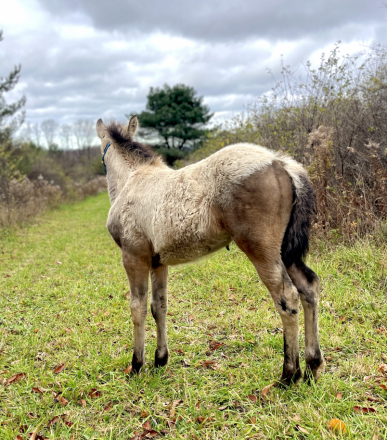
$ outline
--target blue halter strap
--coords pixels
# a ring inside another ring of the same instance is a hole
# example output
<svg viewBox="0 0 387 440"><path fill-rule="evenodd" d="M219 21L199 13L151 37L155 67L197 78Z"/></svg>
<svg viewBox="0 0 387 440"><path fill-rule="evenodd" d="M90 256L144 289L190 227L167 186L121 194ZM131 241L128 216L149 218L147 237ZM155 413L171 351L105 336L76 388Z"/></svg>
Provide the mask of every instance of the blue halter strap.
<svg viewBox="0 0 387 440"><path fill-rule="evenodd" d="M102 162L104 166L105 175L106 173L107 175L106 163L105 165L104 158L105 156L107 151L111 144L111 142L109 142L106 146L103 153L102 158Z"/></svg>

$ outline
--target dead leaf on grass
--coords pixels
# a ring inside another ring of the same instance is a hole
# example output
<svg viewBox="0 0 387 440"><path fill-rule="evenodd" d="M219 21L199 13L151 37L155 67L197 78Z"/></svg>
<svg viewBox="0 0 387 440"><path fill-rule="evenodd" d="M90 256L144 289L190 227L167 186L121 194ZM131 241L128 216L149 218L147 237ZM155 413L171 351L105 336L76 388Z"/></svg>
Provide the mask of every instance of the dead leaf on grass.
<svg viewBox="0 0 387 440"><path fill-rule="evenodd" d="M387 364L384 363L380 365L378 369L378 371L384 375L387 375Z"/></svg>
<svg viewBox="0 0 387 440"><path fill-rule="evenodd" d="M233 376L230 372L228 376L229 380L228 381L229 385L233 385Z"/></svg>
<svg viewBox="0 0 387 440"><path fill-rule="evenodd" d="M364 407L354 406L353 409L355 412L360 413L373 413L377 411L374 408L370 407Z"/></svg>
<svg viewBox="0 0 387 440"><path fill-rule="evenodd" d="M220 366L216 361L212 360L204 360L202 366L205 368L210 368L214 370L216 370Z"/></svg>
<svg viewBox="0 0 387 440"><path fill-rule="evenodd" d="M248 395L248 397L251 401L255 403L256 401L257 403L257 399L259 402L259 398L257 396L253 395Z"/></svg>
<svg viewBox="0 0 387 440"><path fill-rule="evenodd" d="M18 373L13 375L5 382L5 386L7 386L13 383L17 383L18 382L26 377L26 374L24 373Z"/></svg>
<svg viewBox="0 0 387 440"><path fill-rule="evenodd" d="M85 400L83 399L82 399L78 401L78 404L83 407L86 407L86 403L87 404Z"/></svg>
<svg viewBox="0 0 387 440"><path fill-rule="evenodd" d="M275 383L268 385L262 389L261 394L263 398L266 398L270 390L275 384L273 384Z"/></svg>
<svg viewBox="0 0 387 440"><path fill-rule="evenodd" d="M106 412L110 410L112 406L112 402L109 402L107 406L105 407L103 411Z"/></svg>
<svg viewBox="0 0 387 440"><path fill-rule="evenodd" d="M182 403L183 401L182 399L178 399L178 400L173 401L170 412L170 418L173 418L175 415L175 409L178 405Z"/></svg>
<svg viewBox="0 0 387 440"><path fill-rule="evenodd" d="M331 419L329 423L329 428L333 431L337 432L346 433L347 429L345 423L339 419Z"/></svg>
<svg viewBox="0 0 387 440"><path fill-rule="evenodd" d="M54 369L54 374L58 374L62 372L65 368L65 364L62 364L60 365Z"/></svg>
<svg viewBox="0 0 387 440"><path fill-rule="evenodd" d="M371 395L369 395L368 397L367 395L367 400L373 402L379 402L381 399L375 397Z"/></svg>
<svg viewBox="0 0 387 440"><path fill-rule="evenodd" d="M35 387L33 387L32 390L32 392L40 394L44 394L43 393L39 388Z"/></svg>
<svg viewBox="0 0 387 440"><path fill-rule="evenodd" d="M191 322L194 320L194 316L192 314L188 316L188 321Z"/></svg>
<svg viewBox="0 0 387 440"><path fill-rule="evenodd" d="M65 332L69 334L73 331L69 328L65 328Z"/></svg>
<svg viewBox="0 0 387 440"><path fill-rule="evenodd" d="M292 419L293 421L297 422L301 421L301 417L300 414L295 414Z"/></svg>
<svg viewBox="0 0 387 440"><path fill-rule="evenodd" d="M102 395L102 393L96 389L92 389L88 394L88 398L89 397L92 399L100 398Z"/></svg>
<svg viewBox="0 0 387 440"><path fill-rule="evenodd" d="M297 425L295 427L296 430L305 434L309 434L309 431L302 427L303 426Z"/></svg>
<svg viewBox="0 0 387 440"><path fill-rule="evenodd" d="M24 440L22 436L18 435L15 437L15 440Z"/></svg>
<svg viewBox="0 0 387 440"><path fill-rule="evenodd" d="M342 396L343 397L341 392L338 392L335 397L337 400L342 400Z"/></svg>
<svg viewBox="0 0 387 440"><path fill-rule="evenodd" d="M387 386L383 384L379 384L379 387L383 389L383 390L387 390Z"/></svg>
<svg viewBox="0 0 387 440"><path fill-rule="evenodd" d="M124 374L129 374L132 370L132 365L128 366L124 371Z"/></svg>
<svg viewBox="0 0 387 440"><path fill-rule="evenodd" d="M151 427L150 422L149 420L145 422L142 426L144 429L149 431L150 429L151 431Z"/></svg>

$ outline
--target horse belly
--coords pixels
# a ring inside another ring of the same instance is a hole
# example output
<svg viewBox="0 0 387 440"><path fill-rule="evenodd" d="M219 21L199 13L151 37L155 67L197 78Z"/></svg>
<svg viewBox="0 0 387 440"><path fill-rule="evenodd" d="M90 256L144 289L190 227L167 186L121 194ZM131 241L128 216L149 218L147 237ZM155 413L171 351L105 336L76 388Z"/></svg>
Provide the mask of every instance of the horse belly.
<svg viewBox="0 0 387 440"><path fill-rule="evenodd" d="M192 237L186 236L182 236L178 239L173 241L158 252L162 264L169 265L175 265L190 262L204 257L218 250L227 246L231 241L231 237L227 232L223 231L223 232L214 236Z"/></svg>

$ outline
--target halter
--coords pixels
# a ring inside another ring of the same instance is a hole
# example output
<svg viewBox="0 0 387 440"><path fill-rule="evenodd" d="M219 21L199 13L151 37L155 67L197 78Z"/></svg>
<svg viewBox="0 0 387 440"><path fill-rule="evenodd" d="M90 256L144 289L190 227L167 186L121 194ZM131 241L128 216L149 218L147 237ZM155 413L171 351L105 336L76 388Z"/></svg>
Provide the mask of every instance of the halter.
<svg viewBox="0 0 387 440"><path fill-rule="evenodd" d="M106 173L107 175L106 163L105 165L104 158L105 156L107 151L111 144L111 142L109 142L106 146L103 153L102 158L102 162L104 166L105 175Z"/></svg>

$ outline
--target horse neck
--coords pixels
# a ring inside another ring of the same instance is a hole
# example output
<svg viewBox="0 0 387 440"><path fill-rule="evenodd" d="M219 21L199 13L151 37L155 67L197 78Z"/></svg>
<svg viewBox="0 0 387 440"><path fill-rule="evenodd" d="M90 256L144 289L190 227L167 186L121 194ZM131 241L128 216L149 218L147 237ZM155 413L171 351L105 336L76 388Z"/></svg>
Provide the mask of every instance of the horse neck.
<svg viewBox="0 0 387 440"><path fill-rule="evenodd" d="M116 153L112 161L111 159L107 167L107 178L108 192L110 200L112 205L118 196L125 185L130 175L135 171L135 167L130 165L130 164L117 154Z"/></svg>

